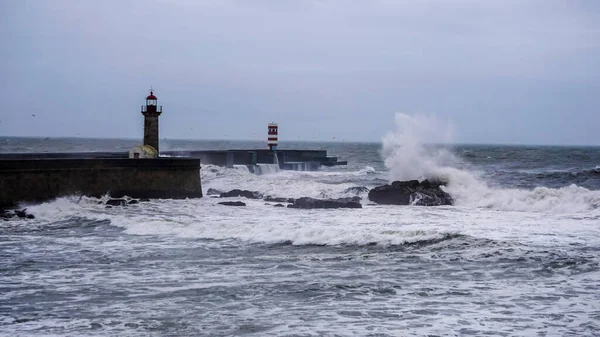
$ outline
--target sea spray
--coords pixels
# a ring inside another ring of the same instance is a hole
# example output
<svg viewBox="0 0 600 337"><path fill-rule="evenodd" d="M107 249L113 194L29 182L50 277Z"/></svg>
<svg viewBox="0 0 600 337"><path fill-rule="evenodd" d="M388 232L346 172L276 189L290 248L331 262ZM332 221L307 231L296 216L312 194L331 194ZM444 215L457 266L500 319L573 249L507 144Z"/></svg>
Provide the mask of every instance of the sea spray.
<svg viewBox="0 0 600 337"><path fill-rule="evenodd" d="M399 113L395 115L396 130L385 135L382 140L382 154L385 166L389 169L389 180L415 180L433 179L447 182L445 189L454 199L456 205L461 206L493 209L507 211L530 211L560 213L574 213L592 210L600 207L600 191L592 191L579 186L573 185L556 188L537 187L531 190L512 188L492 188L475 172L468 171L459 158L443 146L452 140L453 130L452 126L446 126L433 116L418 115L414 116Z"/></svg>
<svg viewBox="0 0 600 337"><path fill-rule="evenodd" d="M395 117L396 131L387 133L382 140L382 153L385 165L388 169L390 180L410 180L414 179L421 180L438 176L441 168L450 166L458 160L450 151L433 144L446 144L452 140L453 131L451 127L445 127L433 116L427 116L423 115L411 116L398 112Z"/></svg>

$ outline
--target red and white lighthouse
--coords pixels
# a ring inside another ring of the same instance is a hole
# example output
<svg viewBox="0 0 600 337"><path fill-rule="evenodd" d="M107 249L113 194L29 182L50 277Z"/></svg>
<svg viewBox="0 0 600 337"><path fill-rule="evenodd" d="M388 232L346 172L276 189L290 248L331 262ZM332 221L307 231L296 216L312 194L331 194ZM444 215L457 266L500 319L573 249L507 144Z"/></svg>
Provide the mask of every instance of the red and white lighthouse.
<svg viewBox="0 0 600 337"><path fill-rule="evenodd" d="M277 149L278 137L278 124L273 122L268 124L268 144L269 150L275 150Z"/></svg>

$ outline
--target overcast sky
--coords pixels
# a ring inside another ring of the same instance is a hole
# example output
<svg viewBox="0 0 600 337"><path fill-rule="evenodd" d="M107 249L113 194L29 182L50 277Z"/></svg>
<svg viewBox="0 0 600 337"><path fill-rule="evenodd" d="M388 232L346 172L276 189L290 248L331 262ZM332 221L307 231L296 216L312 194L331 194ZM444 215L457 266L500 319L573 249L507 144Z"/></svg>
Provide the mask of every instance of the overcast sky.
<svg viewBox="0 0 600 337"><path fill-rule="evenodd" d="M0 136L21 136L142 137L143 118L139 110L152 84L164 112L160 118L161 138L208 139L266 139L267 122L279 122L281 140L332 140L379 141L388 130L394 130L394 113L433 115L454 126L456 143L573 144L600 145L600 1L508 0L375 0L371 1L297 0L111 0L93 1L71 0L0 0Z"/></svg>

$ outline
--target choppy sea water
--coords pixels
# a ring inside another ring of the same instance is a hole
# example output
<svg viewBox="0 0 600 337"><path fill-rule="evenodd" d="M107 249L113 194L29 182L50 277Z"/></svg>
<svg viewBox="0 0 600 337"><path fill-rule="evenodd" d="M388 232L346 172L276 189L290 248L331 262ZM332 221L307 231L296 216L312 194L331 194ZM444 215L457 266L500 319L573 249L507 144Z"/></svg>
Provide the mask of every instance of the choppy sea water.
<svg viewBox="0 0 600 337"><path fill-rule="evenodd" d="M107 210L97 199L75 196L26 207L37 219L0 221L0 336L448 336L600 336L600 147L437 146L430 147L387 139L383 144L345 143L281 143L282 148L322 148L348 162L348 167L325 168L315 172L282 171L257 176L240 167L231 169L205 165L201 171L203 190L243 188L281 197L340 197L355 193L347 189L357 186L372 187L397 179L443 176L450 181L447 190L456 200L455 207L375 206L363 195L363 209L302 210L273 207L273 203L242 199L248 206L232 208L216 204L220 199L160 200ZM39 139L0 139L0 152L45 151L126 150L138 142L121 140ZM246 142L170 141L160 145L165 149L254 148L265 144Z"/></svg>

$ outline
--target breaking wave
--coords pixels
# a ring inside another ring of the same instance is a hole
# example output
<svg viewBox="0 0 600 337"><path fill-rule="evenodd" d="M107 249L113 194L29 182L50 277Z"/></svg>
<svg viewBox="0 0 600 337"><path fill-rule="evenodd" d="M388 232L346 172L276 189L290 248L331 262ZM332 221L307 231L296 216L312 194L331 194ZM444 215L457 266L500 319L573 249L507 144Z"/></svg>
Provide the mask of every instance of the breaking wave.
<svg viewBox="0 0 600 337"><path fill-rule="evenodd" d="M399 112L395 118L396 130L385 135L382 140L382 153L385 164L389 171L389 180L434 179L442 180L447 182L446 190L455 200L456 205L508 211L532 211L566 213L573 213L597 209L600 205L600 191L592 190L573 184L559 188L537 187L530 189L513 189L491 187L482 179L479 173L467 170L461 160L443 145L452 141L452 129L431 116L410 116ZM597 166L594 170L581 171L575 174L598 175L600 170ZM562 172L561 174L573 174Z"/></svg>

